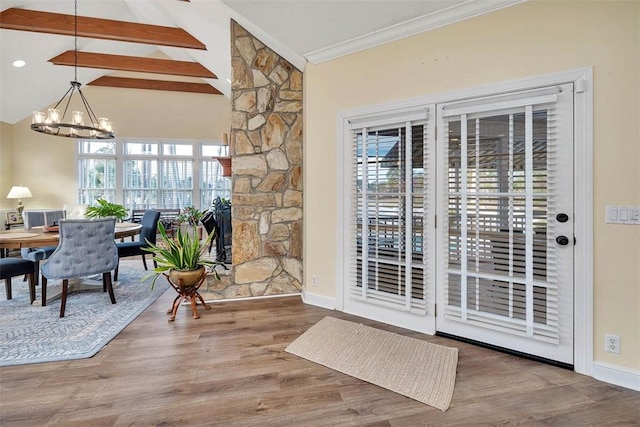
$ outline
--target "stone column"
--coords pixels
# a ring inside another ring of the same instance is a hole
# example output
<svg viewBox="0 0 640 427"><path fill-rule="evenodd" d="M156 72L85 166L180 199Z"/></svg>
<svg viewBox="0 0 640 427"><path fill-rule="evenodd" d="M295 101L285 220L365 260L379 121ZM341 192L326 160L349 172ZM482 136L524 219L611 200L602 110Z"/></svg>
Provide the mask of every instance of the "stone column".
<svg viewBox="0 0 640 427"><path fill-rule="evenodd" d="M302 190L302 121L302 73L232 20L231 26L232 76L232 115L231 132L232 176L232 255L233 269L229 284L210 284L209 288L223 298L229 298L296 293L300 292L302 279Z"/></svg>

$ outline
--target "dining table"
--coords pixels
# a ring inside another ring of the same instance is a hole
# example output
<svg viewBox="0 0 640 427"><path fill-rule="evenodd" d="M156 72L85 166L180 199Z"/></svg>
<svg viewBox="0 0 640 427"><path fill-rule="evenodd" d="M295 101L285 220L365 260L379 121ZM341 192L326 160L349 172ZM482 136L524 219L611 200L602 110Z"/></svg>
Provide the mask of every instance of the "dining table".
<svg viewBox="0 0 640 427"><path fill-rule="evenodd" d="M56 229L46 228L42 226L25 229L0 230L0 249L17 249L38 247L51 246L57 246L59 242L59 234ZM115 230L115 238L118 239L134 236L140 233L142 226L141 224L129 222L116 223Z"/></svg>
<svg viewBox="0 0 640 427"><path fill-rule="evenodd" d="M50 246L57 246L60 238L58 230L55 228L40 226L27 229L22 229L0 230L0 252L4 253L6 250ZM115 239L120 240L129 237L133 237L141 232L142 225L138 223L126 222L116 223L115 230ZM102 288L102 281L94 278L84 278L80 280L74 280L69 282L69 292L98 288ZM62 287L60 283L52 283L51 289L48 286L47 297L47 303L60 297L62 291ZM36 300L32 305L39 305L40 301ZM117 285L116 281L113 286Z"/></svg>

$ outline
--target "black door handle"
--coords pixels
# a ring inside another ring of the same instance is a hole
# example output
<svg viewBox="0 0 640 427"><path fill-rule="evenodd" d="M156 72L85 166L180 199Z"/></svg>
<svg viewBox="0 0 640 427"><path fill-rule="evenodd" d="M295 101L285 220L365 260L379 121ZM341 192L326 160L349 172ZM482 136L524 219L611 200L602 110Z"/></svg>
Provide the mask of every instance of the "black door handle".
<svg viewBox="0 0 640 427"><path fill-rule="evenodd" d="M560 245L568 245L569 241L568 237L562 235L555 238L556 242L556 243Z"/></svg>

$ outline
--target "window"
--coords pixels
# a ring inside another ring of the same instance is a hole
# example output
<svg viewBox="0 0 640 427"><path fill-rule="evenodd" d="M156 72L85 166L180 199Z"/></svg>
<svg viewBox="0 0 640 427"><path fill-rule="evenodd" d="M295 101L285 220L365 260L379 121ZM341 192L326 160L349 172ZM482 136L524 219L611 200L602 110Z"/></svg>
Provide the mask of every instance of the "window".
<svg viewBox="0 0 640 427"><path fill-rule="evenodd" d="M181 141L131 140L105 141L79 141L78 176L78 203L93 204L97 198L104 198L110 201L121 203L128 209L163 208L182 208L189 205L193 205L203 210L210 206L216 197L231 198L231 180L222 176L222 168L213 157L222 155L226 147L210 143Z"/></svg>

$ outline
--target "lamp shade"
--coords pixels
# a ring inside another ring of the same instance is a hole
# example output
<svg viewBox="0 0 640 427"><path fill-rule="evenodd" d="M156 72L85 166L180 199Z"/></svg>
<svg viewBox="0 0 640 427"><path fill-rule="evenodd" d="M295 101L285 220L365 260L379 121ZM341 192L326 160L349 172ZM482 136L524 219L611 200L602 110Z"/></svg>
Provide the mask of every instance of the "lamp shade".
<svg viewBox="0 0 640 427"><path fill-rule="evenodd" d="M20 186L13 186L7 196L7 198L12 199L16 199L29 198L33 197L28 187Z"/></svg>

